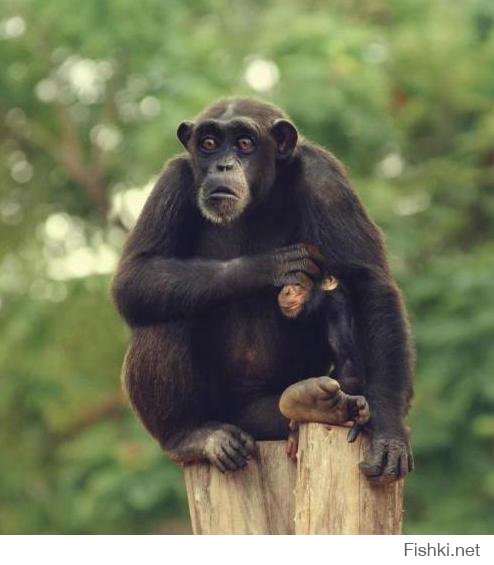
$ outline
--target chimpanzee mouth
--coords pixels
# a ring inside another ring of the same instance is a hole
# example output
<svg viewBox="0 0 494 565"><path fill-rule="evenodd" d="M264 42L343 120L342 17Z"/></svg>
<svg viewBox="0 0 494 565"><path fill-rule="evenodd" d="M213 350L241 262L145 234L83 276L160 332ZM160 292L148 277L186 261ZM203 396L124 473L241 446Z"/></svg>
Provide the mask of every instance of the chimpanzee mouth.
<svg viewBox="0 0 494 565"><path fill-rule="evenodd" d="M219 186L209 193L208 198L220 199L224 198L229 199L234 199L238 200L239 197L234 190L226 186Z"/></svg>

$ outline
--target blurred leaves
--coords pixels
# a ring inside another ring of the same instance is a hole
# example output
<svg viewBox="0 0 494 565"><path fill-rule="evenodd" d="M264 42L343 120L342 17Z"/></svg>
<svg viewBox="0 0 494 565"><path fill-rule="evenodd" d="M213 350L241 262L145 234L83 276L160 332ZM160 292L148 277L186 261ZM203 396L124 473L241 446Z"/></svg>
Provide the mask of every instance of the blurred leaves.
<svg viewBox="0 0 494 565"><path fill-rule="evenodd" d="M429 2L425 0L332 1L266 1L90 0L76 5L68 0L5 0L0 7L0 319L0 439L2 451L0 530L4 533L115 533L167 531L169 520L184 520L186 512L180 469L172 465L134 419L121 395L118 378L127 335L108 298L109 277L124 237L121 226L128 223L121 209L115 209L115 196L143 197L145 186L169 157L181 149L175 138L176 123L193 116L216 97L235 94L259 95L286 108L302 133L331 149L346 165L367 207L387 234L394 270L410 308L418 350L416 399L411 419L418 468L407 483L406 533L489 533L494 528L494 379L494 294L492 290L494 213L494 5L487 0Z"/></svg>

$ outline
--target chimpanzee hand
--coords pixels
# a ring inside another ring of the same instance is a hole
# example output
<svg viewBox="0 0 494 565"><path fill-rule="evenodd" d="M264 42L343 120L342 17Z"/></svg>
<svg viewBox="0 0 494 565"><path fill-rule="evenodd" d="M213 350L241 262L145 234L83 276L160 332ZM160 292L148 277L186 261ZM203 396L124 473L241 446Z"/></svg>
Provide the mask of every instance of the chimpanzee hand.
<svg viewBox="0 0 494 565"><path fill-rule="evenodd" d="M407 432L405 429L388 431L380 430L371 430L370 449L366 454L363 462L360 463L360 468L363 474L372 482L378 484L385 484L390 483L403 477L414 469L414 460Z"/></svg>
<svg viewBox="0 0 494 565"><path fill-rule="evenodd" d="M261 268L267 272L271 284L277 287L292 284L300 284L306 281L308 276L311 280L319 281L322 276L322 272L324 264L324 258L316 246L307 244L296 244L279 248L270 253L256 257Z"/></svg>
<svg viewBox="0 0 494 565"><path fill-rule="evenodd" d="M209 434L205 442L204 447L204 456L208 461L216 466L221 472L232 471L245 467L249 458L255 453L256 447L254 439L249 435L236 426L228 424L223 424Z"/></svg>

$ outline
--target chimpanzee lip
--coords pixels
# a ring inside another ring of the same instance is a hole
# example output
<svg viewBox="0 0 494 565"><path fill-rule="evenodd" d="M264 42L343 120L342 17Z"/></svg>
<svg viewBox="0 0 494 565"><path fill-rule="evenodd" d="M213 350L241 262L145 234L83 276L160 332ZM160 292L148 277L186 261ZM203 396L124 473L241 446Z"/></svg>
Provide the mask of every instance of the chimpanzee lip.
<svg viewBox="0 0 494 565"><path fill-rule="evenodd" d="M235 199L239 199L239 196L230 188L226 186L218 186L209 194L208 198L220 198Z"/></svg>

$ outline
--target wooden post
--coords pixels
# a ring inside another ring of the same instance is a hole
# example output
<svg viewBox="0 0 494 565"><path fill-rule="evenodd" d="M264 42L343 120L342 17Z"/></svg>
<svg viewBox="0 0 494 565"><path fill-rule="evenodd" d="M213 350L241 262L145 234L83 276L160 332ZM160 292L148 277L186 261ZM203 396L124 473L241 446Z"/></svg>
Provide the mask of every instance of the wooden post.
<svg viewBox="0 0 494 565"><path fill-rule="evenodd" d="M285 441L258 442L259 453L256 460L251 460L245 469L223 474L209 464L201 463L185 465L184 472L193 532L197 534L285 534L294 533L294 498L293 493L296 477L296 465L285 455Z"/></svg>
<svg viewBox="0 0 494 565"><path fill-rule="evenodd" d="M333 427L328 430L325 426L317 424L308 424L300 428L296 486L295 487L295 534L401 534L403 504L403 480L384 486L371 485L359 470L358 463L362 460L367 439L361 436L353 443L349 444L346 438L349 428Z"/></svg>
<svg viewBox="0 0 494 565"><path fill-rule="evenodd" d="M252 460L244 470L223 474L206 463L185 465L184 471L193 531L198 534L396 534L401 533L403 494L403 481L385 486L372 486L359 471L358 464L362 459L367 439L360 437L353 445L346 442L347 428L334 426L329 430L322 424L307 424L300 427L299 448L297 465L285 455L286 442L258 442L259 454L256 460Z"/></svg>

